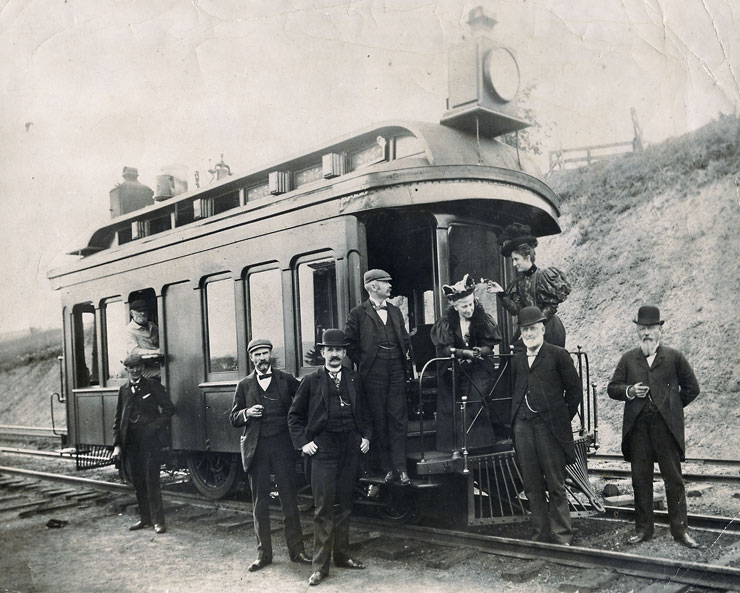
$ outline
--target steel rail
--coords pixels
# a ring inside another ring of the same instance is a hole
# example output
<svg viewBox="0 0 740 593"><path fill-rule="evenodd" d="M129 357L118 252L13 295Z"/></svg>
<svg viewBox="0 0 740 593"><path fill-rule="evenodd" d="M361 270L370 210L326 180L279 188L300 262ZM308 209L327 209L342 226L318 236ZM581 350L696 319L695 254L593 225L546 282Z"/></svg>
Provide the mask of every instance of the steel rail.
<svg viewBox="0 0 740 593"><path fill-rule="evenodd" d="M688 482L713 482L731 484L740 484L740 474L736 475L686 472L682 472L683 479ZM589 466L589 473L601 475L603 477L631 477L631 469L613 468L602 468Z"/></svg>
<svg viewBox="0 0 740 593"><path fill-rule="evenodd" d="M703 458L686 458L683 463L687 464L708 465L723 465L733 467L740 467L740 459L725 459ZM606 461L624 461L622 454L596 453L596 454L589 455L589 460Z"/></svg>
<svg viewBox="0 0 740 593"><path fill-rule="evenodd" d="M687 516L689 527L710 531L740 535L740 517L715 516L700 514L688 514ZM635 509L631 507L618 507L605 505L605 511L604 515L590 517L596 520L632 521L635 516ZM655 523L663 525L669 525L669 517L667 511L655 510L654 515Z"/></svg>
<svg viewBox="0 0 740 593"><path fill-rule="evenodd" d="M542 543L460 531L406 525L401 527L390 526L386 523L369 518L353 518L354 527L367 527L382 530L384 535L451 547L469 547L483 552L524 559L542 559L572 566L608 568L628 575L727 590L740 591L740 568L662 558L654 558L638 555L591 548ZM118 493L131 493L133 489L128 485L11 467L0 466L0 472L41 479L75 484ZM170 500L216 509L221 508L243 513L251 506L244 503L226 503L219 501L207 501L196 495L162 492Z"/></svg>
<svg viewBox="0 0 740 593"><path fill-rule="evenodd" d="M40 437L59 438L66 433L66 429L58 429L55 433L53 428L17 425L0 425L0 436L23 436Z"/></svg>

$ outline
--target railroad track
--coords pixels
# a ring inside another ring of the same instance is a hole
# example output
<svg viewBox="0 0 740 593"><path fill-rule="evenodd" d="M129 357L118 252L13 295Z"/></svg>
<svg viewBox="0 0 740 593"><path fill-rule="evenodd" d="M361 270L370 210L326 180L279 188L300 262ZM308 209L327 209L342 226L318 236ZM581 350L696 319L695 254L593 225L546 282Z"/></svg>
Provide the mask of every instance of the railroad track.
<svg viewBox="0 0 740 593"><path fill-rule="evenodd" d="M0 438L5 437L29 437L52 438L61 438L67 434L67 429L55 429L48 427L42 427L15 425L0 425Z"/></svg>
<svg viewBox="0 0 740 593"><path fill-rule="evenodd" d="M354 528L382 531L383 536L448 547L464 547L484 552L527 560L546 560L570 566L609 569L633 576L727 590L740 591L740 568L664 558L652 558L641 555L592 548L541 543L465 531L419 526L390 526L386 523L370 518L353 518ZM129 485L12 467L0 466L0 476L10 476L49 481L112 493L134 493ZM168 501L215 509L222 509L240 513L247 513L251 508L243 502L229 501L208 501L196 495L185 493L175 493L163 488L163 495Z"/></svg>

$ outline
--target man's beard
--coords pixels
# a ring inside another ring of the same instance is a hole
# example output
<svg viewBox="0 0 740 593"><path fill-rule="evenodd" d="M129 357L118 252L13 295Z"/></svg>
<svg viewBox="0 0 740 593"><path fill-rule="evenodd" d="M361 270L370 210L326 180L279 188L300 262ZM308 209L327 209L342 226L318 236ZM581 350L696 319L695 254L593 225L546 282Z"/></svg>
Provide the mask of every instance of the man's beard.
<svg viewBox="0 0 740 593"><path fill-rule="evenodd" d="M543 338L536 338L526 339L522 337L523 342L528 349L535 349L540 346L544 342Z"/></svg>
<svg viewBox="0 0 740 593"><path fill-rule="evenodd" d="M264 372L268 369L270 365L269 361L261 361L257 363L256 368L260 371Z"/></svg>
<svg viewBox="0 0 740 593"><path fill-rule="evenodd" d="M640 347L643 354L645 357L652 356L656 351L659 343L651 338L644 338L640 343Z"/></svg>

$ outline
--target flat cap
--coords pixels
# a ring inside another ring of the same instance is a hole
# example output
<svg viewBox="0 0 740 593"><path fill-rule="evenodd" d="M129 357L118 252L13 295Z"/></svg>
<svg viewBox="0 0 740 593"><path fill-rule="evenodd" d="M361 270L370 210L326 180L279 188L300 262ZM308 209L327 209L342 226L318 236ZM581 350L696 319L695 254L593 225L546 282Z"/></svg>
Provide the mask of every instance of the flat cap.
<svg viewBox="0 0 740 593"><path fill-rule="evenodd" d="M391 281L392 279L390 275L385 271L381 269L372 269L365 272L363 279L363 284L367 284L373 281Z"/></svg>
<svg viewBox="0 0 740 593"><path fill-rule="evenodd" d="M135 311L147 310L150 308L149 307L145 301L141 299L138 299L133 301L130 305L130 310L137 310Z"/></svg>
<svg viewBox="0 0 740 593"><path fill-rule="evenodd" d="M126 367L132 367L138 365L144 365L143 359L140 354L133 353L127 356L123 361L123 365Z"/></svg>
<svg viewBox="0 0 740 593"><path fill-rule="evenodd" d="M270 340L263 338L255 338L250 341L247 349L249 353L258 348L267 348L271 350L273 349L273 345Z"/></svg>

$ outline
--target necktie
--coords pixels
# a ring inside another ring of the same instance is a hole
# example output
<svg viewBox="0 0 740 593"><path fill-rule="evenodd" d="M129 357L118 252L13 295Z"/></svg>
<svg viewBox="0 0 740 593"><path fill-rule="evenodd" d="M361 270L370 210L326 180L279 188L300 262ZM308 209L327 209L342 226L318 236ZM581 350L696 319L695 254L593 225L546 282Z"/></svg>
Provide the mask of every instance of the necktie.
<svg viewBox="0 0 740 593"><path fill-rule="evenodd" d="M339 390L341 381L341 379L339 375L339 371L335 372L329 372L329 373L335 384L338 390Z"/></svg>
<svg viewBox="0 0 740 593"><path fill-rule="evenodd" d="M257 378L261 380L270 378L272 375L272 373L267 373L265 374L259 374Z"/></svg>

